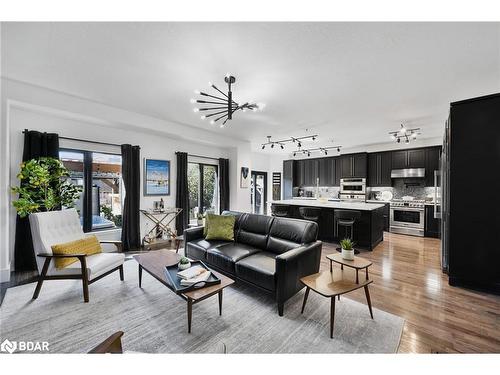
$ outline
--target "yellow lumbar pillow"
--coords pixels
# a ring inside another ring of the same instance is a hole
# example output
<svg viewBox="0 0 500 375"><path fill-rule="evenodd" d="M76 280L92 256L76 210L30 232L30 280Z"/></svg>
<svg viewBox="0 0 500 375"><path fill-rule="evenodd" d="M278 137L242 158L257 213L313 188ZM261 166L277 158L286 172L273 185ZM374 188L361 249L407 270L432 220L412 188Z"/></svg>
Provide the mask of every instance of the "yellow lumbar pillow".
<svg viewBox="0 0 500 375"><path fill-rule="evenodd" d="M100 253L102 252L102 248L96 236L92 235L85 238L70 242L51 246L54 255L58 255L79 254L83 254L90 255ZM59 269L67 266L79 260L75 257L76 258L55 258L55 267Z"/></svg>

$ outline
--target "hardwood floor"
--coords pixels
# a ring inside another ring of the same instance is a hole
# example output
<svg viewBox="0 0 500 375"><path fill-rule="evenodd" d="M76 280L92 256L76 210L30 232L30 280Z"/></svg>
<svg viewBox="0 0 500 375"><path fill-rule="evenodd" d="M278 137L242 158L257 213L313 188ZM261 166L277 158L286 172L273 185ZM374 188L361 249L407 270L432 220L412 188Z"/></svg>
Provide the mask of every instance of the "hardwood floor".
<svg viewBox="0 0 500 375"><path fill-rule="evenodd" d="M441 272L439 249L440 241L436 239L413 237L389 233L384 233L384 240L371 252L362 252L358 255L374 262L370 269L370 276L374 281L370 286L372 305L377 308L403 317L406 321L399 349L399 353L500 353L500 296L449 286L447 276ZM329 270L329 262L325 256L336 251L335 244L324 243L321 269ZM361 289L349 294L348 297L366 304L365 295Z"/></svg>
<svg viewBox="0 0 500 375"><path fill-rule="evenodd" d="M370 269L370 276L373 280L370 289L372 305L376 308L398 315L406 320L399 350L402 353L500 353L500 296L449 286L446 275L441 272L439 254L440 241L436 239L413 237L388 233L384 233L384 240L371 252L362 252L358 255L374 262ZM7 287L33 281L33 273L13 274L12 282L1 284L0 298ZM322 269L329 270L329 263L325 256L335 252L336 244L324 243L321 264ZM351 292L346 298L351 298L365 304L366 300L363 290Z"/></svg>

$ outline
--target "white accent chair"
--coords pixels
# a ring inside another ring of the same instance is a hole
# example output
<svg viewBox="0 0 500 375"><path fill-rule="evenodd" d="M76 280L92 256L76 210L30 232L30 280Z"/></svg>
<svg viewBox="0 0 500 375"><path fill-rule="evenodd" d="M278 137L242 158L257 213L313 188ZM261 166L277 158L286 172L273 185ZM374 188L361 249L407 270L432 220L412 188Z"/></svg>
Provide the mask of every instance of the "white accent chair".
<svg viewBox="0 0 500 375"><path fill-rule="evenodd" d="M38 297L44 280L65 279L82 279L84 302L89 302L88 285L117 270L120 274L120 280L124 281L123 266L125 257L123 253L102 253L91 255L82 254L68 255L53 255L51 246L85 238L86 236L82 229L77 211L73 209L36 213L29 216L34 249L39 276L33 299ZM61 269L57 269L54 264L54 258L65 258L78 258L79 261ZM121 241L99 241L103 243L113 243L120 249Z"/></svg>

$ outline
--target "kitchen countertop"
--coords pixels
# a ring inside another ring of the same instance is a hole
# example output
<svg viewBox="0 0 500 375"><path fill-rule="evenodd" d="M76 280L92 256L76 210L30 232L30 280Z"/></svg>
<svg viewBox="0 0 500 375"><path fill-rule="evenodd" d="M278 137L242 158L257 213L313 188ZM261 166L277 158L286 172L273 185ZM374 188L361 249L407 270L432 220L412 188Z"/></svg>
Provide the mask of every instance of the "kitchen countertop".
<svg viewBox="0 0 500 375"><path fill-rule="evenodd" d="M284 200L270 201L273 203L287 205L307 206L324 208L343 209L347 209L365 211L372 211L384 207L384 203L379 204L377 203L350 202L333 201L329 200L324 202L314 199L288 199Z"/></svg>

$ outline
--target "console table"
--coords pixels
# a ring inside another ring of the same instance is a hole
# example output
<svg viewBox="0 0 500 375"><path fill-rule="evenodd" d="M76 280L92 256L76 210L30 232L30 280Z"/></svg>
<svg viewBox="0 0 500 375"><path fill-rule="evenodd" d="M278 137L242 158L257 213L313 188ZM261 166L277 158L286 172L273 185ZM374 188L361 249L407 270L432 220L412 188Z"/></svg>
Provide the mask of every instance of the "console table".
<svg viewBox="0 0 500 375"><path fill-rule="evenodd" d="M150 234L152 233L165 232L171 236L174 240L178 237L176 233L172 231L169 225L183 210L180 208L174 208L170 209L167 209L163 211L157 211L150 209L140 209L140 211L147 219L151 221L154 225L146 234L143 239L143 243L150 246L154 244L165 244L171 242L168 240L159 240L156 238L150 239ZM176 240L176 244L178 248L178 244Z"/></svg>

